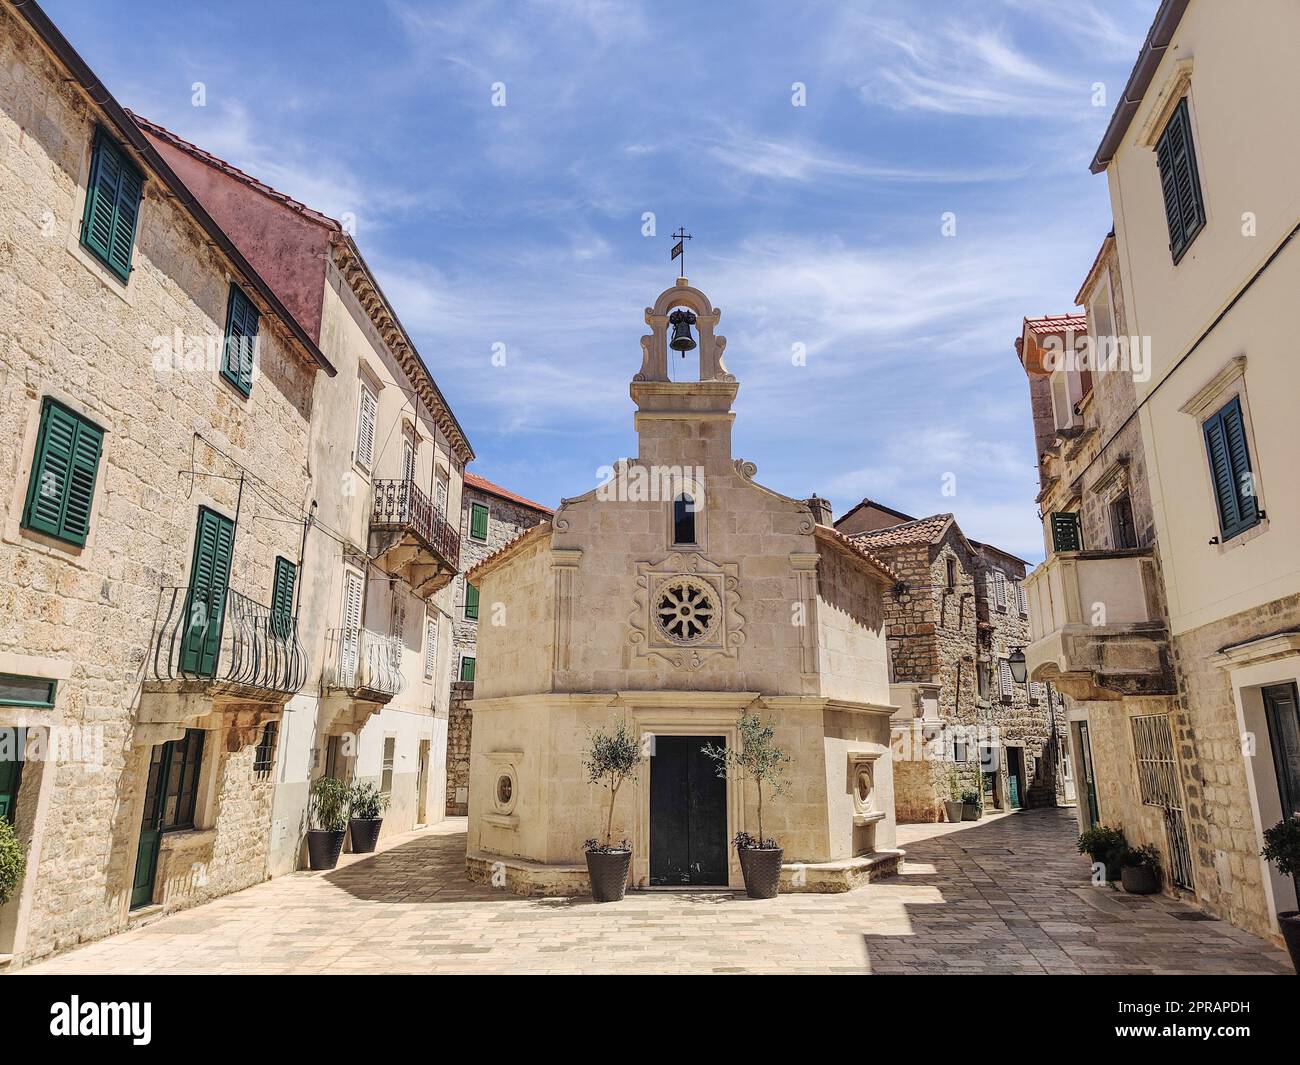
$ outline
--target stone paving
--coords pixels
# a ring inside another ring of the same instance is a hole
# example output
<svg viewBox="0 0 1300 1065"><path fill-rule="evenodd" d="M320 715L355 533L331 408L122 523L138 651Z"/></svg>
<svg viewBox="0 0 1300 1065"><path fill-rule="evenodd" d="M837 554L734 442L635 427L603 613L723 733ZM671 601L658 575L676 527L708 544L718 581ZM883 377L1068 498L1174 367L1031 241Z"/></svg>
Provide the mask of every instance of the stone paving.
<svg viewBox="0 0 1300 1065"><path fill-rule="evenodd" d="M1070 809L1019 812L960 825L899 826L908 857L899 876L841 895L786 895L764 902L727 892L631 894L620 904L595 905L588 899L523 899L465 880L463 818L397 838L379 855L351 857L333 873L288 875L28 967L27 973L563 973L579 972L752 973L1291 973L1285 953L1221 921L1181 921L1192 908L1163 896L1139 897L1088 885L1088 862L1074 853L1075 823Z"/></svg>

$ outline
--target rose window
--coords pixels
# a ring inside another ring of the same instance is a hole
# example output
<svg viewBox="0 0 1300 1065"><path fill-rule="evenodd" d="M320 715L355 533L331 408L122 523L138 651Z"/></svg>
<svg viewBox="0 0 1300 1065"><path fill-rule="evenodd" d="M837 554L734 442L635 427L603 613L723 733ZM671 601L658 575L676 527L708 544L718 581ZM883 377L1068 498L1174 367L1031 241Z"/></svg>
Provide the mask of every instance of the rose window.
<svg viewBox="0 0 1300 1065"><path fill-rule="evenodd" d="M718 598L715 590L705 583L688 578L669 579L660 586L654 608L654 620L659 631L671 641L681 643L692 643L706 638L715 628L718 615Z"/></svg>

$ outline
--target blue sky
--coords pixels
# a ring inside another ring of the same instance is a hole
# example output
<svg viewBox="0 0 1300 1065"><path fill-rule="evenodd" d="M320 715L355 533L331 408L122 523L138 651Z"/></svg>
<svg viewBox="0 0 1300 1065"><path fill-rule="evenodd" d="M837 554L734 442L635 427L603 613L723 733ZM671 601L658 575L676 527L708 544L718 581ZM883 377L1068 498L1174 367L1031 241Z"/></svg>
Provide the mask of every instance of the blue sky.
<svg viewBox="0 0 1300 1065"><path fill-rule="evenodd" d="M692 233L687 274L722 310L728 365L740 380L734 452L758 464L760 481L791 496L828 495L838 514L865 495L916 515L952 510L968 534L1035 560L1042 557L1027 386L1011 347L1023 316L1066 311L1111 221L1104 178L1086 170L1157 5L1155 0L1005 0L716 5L579 0L368 4L43 0L49 13L121 102L321 211L356 217L356 239L473 442L478 473L549 504L594 487L598 467L636 451L627 382L639 366L644 307L673 279L668 234L683 222ZM657 236L642 236L644 212L656 214ZM204 83L206 106L192 106L192 83ZM806 106L792 106L793 83L806 85ZM941 234L944 212L956 214L956 235ZM792 345L805 345L807 365L792 364ZM505 85L505 107L493 106L493 83ZM492 365L495 344L505 345L505 366ZM1104 84L1105 105L1094 106L1094 83Z"/></svg>

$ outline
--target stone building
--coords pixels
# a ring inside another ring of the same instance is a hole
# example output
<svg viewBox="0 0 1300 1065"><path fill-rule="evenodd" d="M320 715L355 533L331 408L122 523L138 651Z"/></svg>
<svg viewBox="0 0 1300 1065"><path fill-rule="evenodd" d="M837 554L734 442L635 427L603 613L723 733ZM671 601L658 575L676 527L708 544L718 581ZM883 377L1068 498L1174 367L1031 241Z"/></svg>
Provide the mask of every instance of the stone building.
<svg viewBox="0 0 1300 1065"><path fill-rule="evenodd" d="M453 644L455 658L448 721L446 784L446 813L451 816L467 815L471 741L471 714L469 702L473 694L479 612L478 590L462 578L458 579ZM522 532L552 517L552 510L467 471L464 476L460 523L462 567L468 569L499 549Z"/></svg>
<svg viewBox="0 0 1300 1065"><path fill-rule="evenodd" d="M300 560L301 524L263 520L268 511L304 512L316 389L337 371L219 224L190 197L180 180L36 4L0 9L0 282L5 310L0 341L0 572L0 806L27 847L28 873L17 895L0 912L0 957L20 963L123 928L168 898L193 903L265 878L273 783L263 741L305 680L306 656L295 629L292 588Z"/></svg>
<svg viewBox="0 0 1300 1065"><path fill-rule="evenodd" d="M393 798L387 831L441 817L453 582L458 567L461 470L473 451L342 227L125 111L35 3L0 5L0 283L7 308L0 342L0 568L11 576L0 592L0 806L28 850L28 873L16 897L0 910L0 960L20 964L298 867L308 777L325 772L375 779Z"/></svg>
<svg viewBox="0 0 1300 1065"><path fill-rule="evenodd" d="M1045 683L1015 684L1008 660L1028 642L1027 602L1023 593L1024 561L999 549L966 538L951 513L918 519L865 498L836 522L836 528L888 563L903 582L886 601L893 701L899 707L894 720L895 811L899 822L943 821L943 802L966 792L979 792L988 810L1053 804L1072 799L1069 771L1062 766L1062 702Z"/></svg>
<svg viewBox="0 0 1300 1065"><path fill-rule="evenodd" d="M1293 295L1300 280L1300 221L1291 173L1300 157L1300 136L1290 111L1300 80L1291 52L1300 30L1300 10L1282 0L1263 0L1240 10L1202 0L1164 0L1091 167L1106 174L1116 223L1078 297L1089 313L1091 399L1081 394L1069 410L1055 407L1060 453L1049 455L1044 491L1045 533L1053 555L1030 580L1033 675L1057 677L1068 694L1084 699L1097 795L1094 815L1163 850L1169 879L1213 914L1255 933L1278 937L1275 911L1296 908L1295 886L1259 857L1263 829L1300 810L1300 571L1294 562L1300 537L1300 494L1295 491L1294 409L1300 393L1294 358ZM1031 375L1041 378L1058 372L1035 348L1027 324L1020 355ZM1260 167L1239 145L1268 142L1271 165Z"/></svg>
<svg viewBox="0 0 1300 1065"><path fill-rule="evenodd" d="M290 703L279 743L269 871L275 876L303 865L309 784L320 775L373 783L390 801L380 838L442 819L457 600L464 464L474 456L463 431L346 228L155 124L134 116L150 141L266 278L340 372L330 388L317 390L310 467L309 524L305 532L301 615L314 623L307 649L314 668L302 692Z"/></svg>
<svg viewBox="0 0 1300 1065"><path fill-rule="evenodd" d="M819 502L786 498L755 483L753 466L731 455L731 428L738 383L722 361L725 338L714 334L721 313L683 278L646 309L641 368L630 383L639 449L604 485L561 504L553 519L528 530L466 574L505 622L479 630L467 856L469 875L527 893L577 893L588 887L582 840L601 834L605 792L586 782L582 764L590 730L626 723L653 753L620 796L613 831L633 842L632 882L638 887L742 883L737 860L727 841L739 830L756 831L756 793L733 778L720 783L699 748L706 742L735 744L740 713L753 710L775 726L777 741L790 755L791 792L765 808L764 828L785 847L787 888L839 891L896 868L884 602L897 577L867 549L833 530ZM699 331L699 380L669 381L667 329L674 308L692 313Z"/></svg>

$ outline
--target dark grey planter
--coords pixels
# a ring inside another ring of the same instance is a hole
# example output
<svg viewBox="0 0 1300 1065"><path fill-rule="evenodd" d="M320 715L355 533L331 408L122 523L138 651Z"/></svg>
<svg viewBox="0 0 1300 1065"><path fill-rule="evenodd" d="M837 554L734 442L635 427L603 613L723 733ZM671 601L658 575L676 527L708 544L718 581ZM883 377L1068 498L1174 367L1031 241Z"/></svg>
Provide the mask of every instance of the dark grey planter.
<svg viewBox="0 0 1300 1065"><path fill-rule="evenodd" d="M354 818L349 821L352 849L353 853L370 853L375 850L383 821L383 818L366 819Z"/></svg>
<svg viewBox="0 0 1300 1065"><path fill-rule="evenodd" d="M747 895L753 899L774 899L778 894L783 853L783 849L737 848Z"/></svg>
<svg viewBox="0 0 1300 1065"><path fill-rule="evenodd" d="M344 842L345 830L328 830L310 829L307 833L309 868L314 871L329 870L336 867Z"/></svg>
<svg viewBox="0 0 1300 1065"><path fill-rule="evenodd" d="M982 817L983 809L982 804L966 803L962 803L962 820L969 821L979 821Z"/></svg>
<svg viewBox="0 0 1300 1065"><path fill-rule="evenodd" d="M1278 913L1279 924L1294 968L1297 974L1300 975L1300 911L1284 911Z"/></svg>
<svg viewBox="0 0 1300 1065"><path fill-rule="evenodd" d="M586 859L590 880L593 900L598 903L620 901L624 898L632 854L630 850L606 852L590 851L586 852Z"/></svg>
<svg viewBox="0 0 1300 1065"><path fill-rule="evenodd" d="M1158 893L1160 886L1158 871L1148 866L1124 866L1121 870L1120 879L1125 892L1131 894L1147 895Z"/></svg>
<svg viewBox="0 0 1300 1065"><path fill-rule="evenodd" d="M958 822L963 819L964 809L964 804L958 800L944 801L945 813L949 822Z"/></svg>

